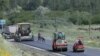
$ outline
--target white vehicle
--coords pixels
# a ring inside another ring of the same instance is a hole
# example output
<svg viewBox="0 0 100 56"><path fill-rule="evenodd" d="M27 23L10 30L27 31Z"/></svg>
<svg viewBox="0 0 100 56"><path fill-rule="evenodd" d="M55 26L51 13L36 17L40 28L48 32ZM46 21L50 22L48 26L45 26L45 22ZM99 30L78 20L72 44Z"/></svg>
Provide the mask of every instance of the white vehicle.
<svg viewBox="0 0 100 56"><path fill-rule="evenodd" d="M16 41L20 41L19 42L23 40L32 40L33 41L34 40L34 36L32 34L31 27L31 23L18 23L17 26L16 37L14 37L15 42Z"/></svg>
<svg viewBox="0 0 100 56"><path fill-rule="evenodd" d="M17 29L15 25L10 25L12 26L5 26L2 33L3 36L8 39L10 38L14 38L11 36L16 33Z"/></svg>

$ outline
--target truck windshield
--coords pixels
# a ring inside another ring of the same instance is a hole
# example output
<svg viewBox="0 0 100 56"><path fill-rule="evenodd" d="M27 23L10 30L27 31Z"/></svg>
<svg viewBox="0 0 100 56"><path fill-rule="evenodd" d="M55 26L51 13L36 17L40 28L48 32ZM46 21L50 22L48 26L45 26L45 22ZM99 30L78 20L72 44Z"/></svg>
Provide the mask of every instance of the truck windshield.
<svg viewBox="0 0 100 56"><path fill-rule="evenodd" d="M30 25L28 24L24 24L26 25L21 25L21 29L24 30L26 30L30 28Z"/></svg>
<svg viewBox="0 0 100 56"><path fill-rule="evenodd" d="M58 35L58 39L65 39L65 35L61 33L59 34Z"/></svg>
<svg viewBox="0 0 100 56"><path fill-rule="evenodd" d="M65 39L65 34L61 33L55 33L54 36L55 39Z"/></svg>

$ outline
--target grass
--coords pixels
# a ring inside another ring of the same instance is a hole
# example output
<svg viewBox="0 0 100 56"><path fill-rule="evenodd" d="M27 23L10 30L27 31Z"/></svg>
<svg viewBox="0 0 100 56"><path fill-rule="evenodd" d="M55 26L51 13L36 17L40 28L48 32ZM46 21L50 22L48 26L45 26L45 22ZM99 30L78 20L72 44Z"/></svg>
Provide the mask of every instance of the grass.
<svg viewBox="0 0 100 56"><path fill-rule="evenodd" d="M11 56L11 54L7 51L1 48L0 49L0 56Z"/></svg>
<svg viewBox="0 0 100 56"><path fill-rule="evenodd" d="M66 40L70 43L74 43L76 40L76 38L77 40L79 36L83 36L83 40L85 45L87 46L96 47L100 48L100 40L99 42L100 39L95 38L96 36L100 36L100 32L98 31L91 31L91 33L89 36L89 31L78 30L77 28L80 27L84 27L88 28L88 25L80 26L72 25L74 26L60 26L58 27L58 31L60 31L64 32L66 36ZM42 32L45 38L46 37L48 39L52 39L53 37L53 33L55 32L55 28L54 28L51 26L47 28L42 28L42 29L38 27L37 26L36 28L34 24L33 30L34 34L37 34L38 32L38 30L42 30L44 32ZM99 27L99 25L92 25L92 27ZM93 39L89 38L91 37L95 37Z"/></svg>
<svg viewBox="0 0 100 56"><path fill-rule="evenodd" d="M27 54L24 50L24 54L22 53L23 51L18 48L11 43L7 41L4 39L3 38L0 34L0 56L33 56L31 55L28 53Z"/></svg>
<svg viewBox="0 0 100 56"><path fill-rule="evenodd" d="M13 46L12 44L3 39L3 38L0 34L0 56L21 56L21 51Z"/></svg>

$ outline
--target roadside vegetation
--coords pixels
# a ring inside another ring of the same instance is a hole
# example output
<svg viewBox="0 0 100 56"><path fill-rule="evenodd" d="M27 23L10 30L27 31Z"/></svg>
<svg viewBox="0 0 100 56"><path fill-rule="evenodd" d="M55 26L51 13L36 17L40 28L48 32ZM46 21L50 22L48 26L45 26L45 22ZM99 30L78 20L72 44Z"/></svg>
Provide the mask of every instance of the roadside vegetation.
<svg viewBox="0 0 100 56"><path fill-rule="evenodd" d="M8 42L4 40L2 36L0 34L0 56L21 56L21 51L17 49Z"/></svg>
<svg viewBox="0 0 100 56"><path fill-rule="evenodd" d="M0 35L0 56L37 56L35 54L31 55L30 53L25 52L17 47L18 46L15 46L11 43L7 41Z"/></svg>

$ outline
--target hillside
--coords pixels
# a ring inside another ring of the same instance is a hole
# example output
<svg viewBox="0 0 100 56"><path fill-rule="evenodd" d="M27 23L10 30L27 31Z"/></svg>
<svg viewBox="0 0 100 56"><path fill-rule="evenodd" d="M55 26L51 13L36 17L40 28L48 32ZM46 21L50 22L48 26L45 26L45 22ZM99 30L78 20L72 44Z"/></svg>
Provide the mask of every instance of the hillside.
<svg viewBox="0 0 100 56"><path fill-rule="evenodd" d="M5 18L7 20L7 24L11 24L25 21L32 21L32 23L35 19L40 20L50 19L57 18L58 21L58 17L59 18L66 21L66 20L72 22L74 24L79 24L77 25L84 24L99 24L100 22L100 18L99 20L100 16L99 17L100 13L100 0L2 0L4 1L0 1L0 13L1 11L0 16L1 14L0 19ZM50 10L50 12L43 14L45 11L46 10L42 8L49 8L48 9ZM41 9L40 7L42 6L42 7ZM39 10L38 11L38 12L35 11Z"/></svg>

